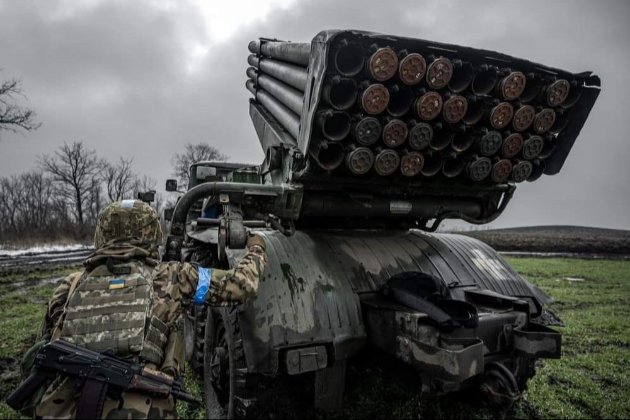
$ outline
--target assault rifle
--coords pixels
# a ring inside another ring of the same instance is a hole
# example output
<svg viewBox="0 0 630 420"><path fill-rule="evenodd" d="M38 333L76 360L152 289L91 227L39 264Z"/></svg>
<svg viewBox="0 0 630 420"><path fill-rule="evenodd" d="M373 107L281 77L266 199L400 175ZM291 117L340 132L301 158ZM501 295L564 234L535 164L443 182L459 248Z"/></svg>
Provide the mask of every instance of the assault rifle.
<svg viewBox="0 0 630 420"><path fill-rule="evenodd" d="M101 353L77 346L62 340L55 340L45 345L36 356L33 373L13 392L7 397L6 401L9 406L17 410L21 409L26 401L43 385L58 374L68 375L77 379L99 383L104 386L113 386L123 390L133 390L164 399L170 395L177 399L191 403L200 404L200 400L183 390L181 382L161 372L144 367L140 363L129 362L111 355Z"/></svg>

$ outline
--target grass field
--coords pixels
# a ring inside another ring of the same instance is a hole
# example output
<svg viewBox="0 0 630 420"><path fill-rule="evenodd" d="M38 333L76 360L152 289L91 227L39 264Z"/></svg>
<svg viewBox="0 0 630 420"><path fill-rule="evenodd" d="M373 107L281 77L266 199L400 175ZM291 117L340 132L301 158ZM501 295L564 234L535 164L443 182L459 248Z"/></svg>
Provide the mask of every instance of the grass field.
<svg viewBox="0 0 630 420"><path fill-rule="evenodd" d="M453 417L480 418L512 417L523 418L630 418L630 261L516 258L509 261L525 277L556 299L551 309L565 321L562 359L542 362L523 399L508 412L499 412L483 406L474 401L474 397L463 395L453 395L424 406L423 414L428 417L449 418ZM52 291L53 284L42 284L40 280L64 275L70 269L59 269L54 272L29 273L27 278L18 274L0 277L0 397L4 398L19 382L17 359L32 342L40 325L44 310L44 303ZM394 375L390 360L374 363L375 357L360 357L349 365L345 406L342 418L414 417L418 405L413 372L408 369L404 375ZM0 418L14 418L16 414L3 403L0 406ZM190 375L187 379L189 387L199 392L200 387ZM183 411L188 416L202 417L202 412ZM18 288L14 283L24 281Z"/></svg>

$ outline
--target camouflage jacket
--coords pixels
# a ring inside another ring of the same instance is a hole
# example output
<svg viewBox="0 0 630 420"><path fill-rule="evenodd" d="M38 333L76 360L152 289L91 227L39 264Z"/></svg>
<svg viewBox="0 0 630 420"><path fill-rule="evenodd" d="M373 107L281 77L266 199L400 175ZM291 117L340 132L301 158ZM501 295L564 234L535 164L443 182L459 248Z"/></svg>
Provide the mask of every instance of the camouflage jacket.
<svg viewBox="0 0 630 420"><path fill-rule="evenodd" d="M104 262L108 258L123 260L134 259L144 259L146 263L153 266L153 283L157 298L151 310L151 314L156 316L170 327L181 312L183 307L190 304L197 287L198 275L198 268L195 264L174 262L159 263L153 258L155 254L134 243L113 243L96 251L85 263L87 271ZM213 269L209 288L206 298L207 304L213 306L226 306L241 303L256 293L260 279L266 263L266 253L259 247L255 246L251 248L232 270ZM52 330L62 319L63 312L71 285L76 278L84 275L84 271L73 273L66 277L54 291L48 305L41 336L49 336Z"/></svg>
<svg viewBox="0 0 630 420"><path fill-rule="evenodd" d="M85 272L90 272L110 259L121 261L137 259L152 267L154 298L149 315L159 318L170 330L175 342L180 344L177 349L168 351L162 366L154 366L173 376L180 375L183 371L183 333L179 319L183 309L192 303L192 299L197 289L199 268L195 264L174 262L159 263L153 258L157 255L150 248L138 243L118 243L112 242L94 253L85 263L86 267L84 271L71 274L56 288L49 303L41 333L42 337L50 338L55 328L61 326L72 283L76 280L80 281ZM260 246L252 246L234 268L229 270L211 269L209 289L206 295L206 303L213 306L223 306L241 303L256 293L266 262L266 254ZM165 399L151 398L136 392L126 392L117 400L107 398L103 411L103 418L175 418L174 402L171 397ZM36 409L36 415L42 417L69 418L74 416L80 392L69 378L60 377L50 385Z"/></svg>

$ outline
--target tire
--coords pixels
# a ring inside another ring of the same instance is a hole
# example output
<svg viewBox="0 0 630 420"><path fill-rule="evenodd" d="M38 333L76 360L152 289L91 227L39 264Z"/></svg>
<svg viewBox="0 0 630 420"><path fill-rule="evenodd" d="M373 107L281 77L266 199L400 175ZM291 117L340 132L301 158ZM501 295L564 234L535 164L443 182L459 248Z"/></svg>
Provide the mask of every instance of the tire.
<svg viewBox="0 0 630 420"><path fill-rule="evenodd" d="M243 349L237 314L235 308L208 309L206 319L204 340L205 344L203 369L204 383L204 401L207 417L212 418L223 410L223 415L229 418L245 418L251 415L255 400L252 396L248 385L253 376L248 372Z"/></svg>

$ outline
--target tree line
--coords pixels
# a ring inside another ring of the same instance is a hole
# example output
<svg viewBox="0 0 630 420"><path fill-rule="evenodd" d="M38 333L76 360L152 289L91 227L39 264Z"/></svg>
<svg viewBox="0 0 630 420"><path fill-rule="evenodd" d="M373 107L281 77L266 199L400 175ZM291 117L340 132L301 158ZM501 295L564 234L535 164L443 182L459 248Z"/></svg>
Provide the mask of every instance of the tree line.
<svg viewBox="0 0 630 420"><path fill-rule="evenodd" d="M40 156L36 169L20 174L0 178L0 243L19 242L55 241L64 238L79 240L87 240L92 237L97 216L103 207L109 203L130 198L136 198L139 192L156 191L156 180L145 175L141 175L134 171L132 158L121 157L113 163L99 157L95 150L90 150L81 142L65 143L52 154ZM36 130L41 126L33 110L20 104L18 99L25 99L20 81L15 79L0 82L0 135L4 131L18 132ZM220 153L216 148L205 143L187 144L171 160L173 174L183 188L188 183L188 168L190 164L203 160L224 160L228 157ZM160 213L166 203L164 195L156 192L153 204Z"/></svg>
<svg viewBox="0 0 630 420"><path fill-rule="evenodd" d="M0 232L0 243L22 241L26 238L32 241L42 240L53 241L64 239L89 240L93 233L98 213L109 203L123 199L136 198L139 192L156 191L158 182L150 177L138 174L133 167L133 158L120 157L115 163L98 157L96 151L88 149L82 142L65 143L53 153L41 156L38 160L36 169L20 174L0 178ZM225 160L225 156L219 153L217 149L204 143L190 144L184 146L182 153L178 153L171 159L173 174L184 188L188 178L187 168L190 164L202 160ZM160 214L167 202L164 194L157 192L153 204Z"/></svg>
<svg viewBox="0 0 630 420"><path fill-rule="evenodd" d="M13 241L25 238L44 238L48 240L57 240L61 238L87 239L93 232L96 217L102 208L109 202L135 197L137 193L156 189L156 181L149 177L139 175L133 171L133 159L121 157L117 162L109 162L97 156L96 151L87 149L82 142L73 142L62 146L52 154L42 156L38 159L37 168L26 173L0 178L0 221L0 241ZM161 205L160 195L156 193L158 209Z"/></svg>

